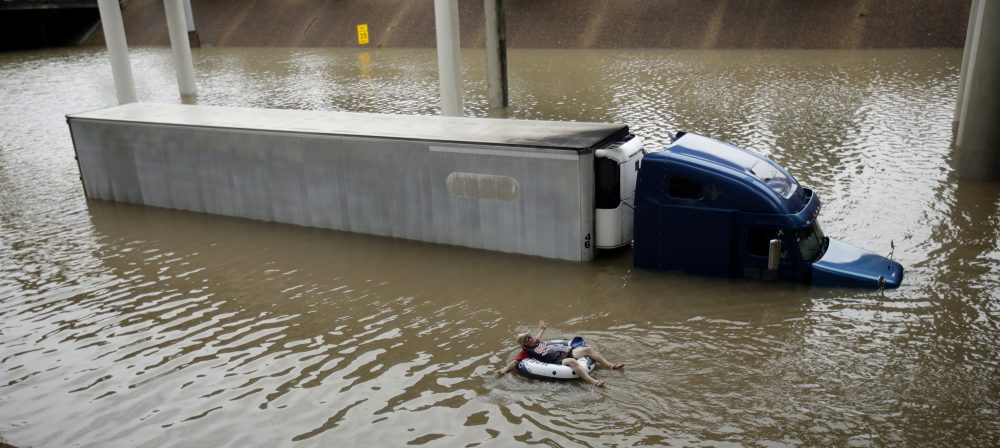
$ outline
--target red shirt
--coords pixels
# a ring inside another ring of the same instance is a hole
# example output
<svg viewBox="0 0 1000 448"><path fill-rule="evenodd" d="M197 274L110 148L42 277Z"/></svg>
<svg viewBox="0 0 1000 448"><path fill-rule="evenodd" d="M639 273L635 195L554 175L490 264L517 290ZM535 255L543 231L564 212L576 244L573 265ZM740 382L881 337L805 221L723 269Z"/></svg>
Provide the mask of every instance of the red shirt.
<svg viewBox="0 0 1000 448"><path fill-rule="evenodd" d="M529 355L527 351L526 350L522 350L516 358L516 361L519 362L529 357Z"/></svg>

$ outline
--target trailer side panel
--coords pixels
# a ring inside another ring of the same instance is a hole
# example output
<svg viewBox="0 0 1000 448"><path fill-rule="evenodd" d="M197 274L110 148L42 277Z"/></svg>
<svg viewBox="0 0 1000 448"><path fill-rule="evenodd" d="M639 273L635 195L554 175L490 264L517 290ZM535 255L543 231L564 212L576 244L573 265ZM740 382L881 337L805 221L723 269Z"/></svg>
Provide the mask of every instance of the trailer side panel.
<svg viewBox="0 0 1000 448"><path fill-rule="evenodd" d="M587 260L593 257L593 244L585 240L593 228L593 156L591 150L566 150L363 137L104 120L69 116L87 197L299 225L371 234L569 260Z"/></svg>

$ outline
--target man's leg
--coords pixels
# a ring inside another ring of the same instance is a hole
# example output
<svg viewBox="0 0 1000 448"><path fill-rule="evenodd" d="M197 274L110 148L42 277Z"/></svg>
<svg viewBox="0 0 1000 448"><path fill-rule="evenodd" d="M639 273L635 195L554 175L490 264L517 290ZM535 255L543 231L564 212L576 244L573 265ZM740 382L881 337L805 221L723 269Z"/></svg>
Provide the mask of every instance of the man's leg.
<svg viewBox="0 0 1000 448"><path fill-rule="evenodd" d="M613 364L608 361L601 355L595 350L590 347L580 347L573 350L571 354L573 358L590 357L596 361L600 365L607 368L613 368L615 364Z"/></svg>
<svg viewBox="0 0 1000 448"><path fill-rule="evenodd" d="M603 381L599 381L590 376L580 363L575 359L571 358L563 359L562 364L570 367L580 378L589 383L596 386L601 387L604 385Z"/></svg>

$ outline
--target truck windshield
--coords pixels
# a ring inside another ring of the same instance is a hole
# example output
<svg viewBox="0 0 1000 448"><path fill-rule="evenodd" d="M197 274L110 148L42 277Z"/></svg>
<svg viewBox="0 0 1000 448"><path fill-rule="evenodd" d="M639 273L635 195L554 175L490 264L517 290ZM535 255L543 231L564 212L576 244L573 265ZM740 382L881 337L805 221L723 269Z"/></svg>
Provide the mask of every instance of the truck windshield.
<svg viewBox="0 0 1000 448"><path fill-rule="evenodd" d="M812 262L821 258L826 249L826 240L818 222L814 221L813 225L796 231L796 237L803 260Z"/></svg>
<svg viewBox="0 0 1000 448"><path fill-rule="evenodd" d="M792 183L783 173L766 161L757 161L748 171L762 181L777 194L787 199L790 198L795 189Z"/></svg>

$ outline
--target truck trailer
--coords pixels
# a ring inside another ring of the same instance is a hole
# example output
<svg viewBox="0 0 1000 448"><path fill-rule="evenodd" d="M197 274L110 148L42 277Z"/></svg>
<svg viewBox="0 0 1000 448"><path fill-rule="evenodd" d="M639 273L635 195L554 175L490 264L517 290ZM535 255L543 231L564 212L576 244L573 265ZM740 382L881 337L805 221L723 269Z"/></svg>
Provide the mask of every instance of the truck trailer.
<svg viewBox="0 0 1000 448"><path fill-rule="evenodd" d="M665 150L649 152L625 124L564 122L245 108L193 105L135 103L67 116L86 197L91 198L400 238L573 261L591 260L597 250L633 245L636 267L722 276L788 280L827 286L898 288L904 272L898 263L825 237L818 224L820 198L775 163L754 152L694 134L680 134Z"/></svg>

